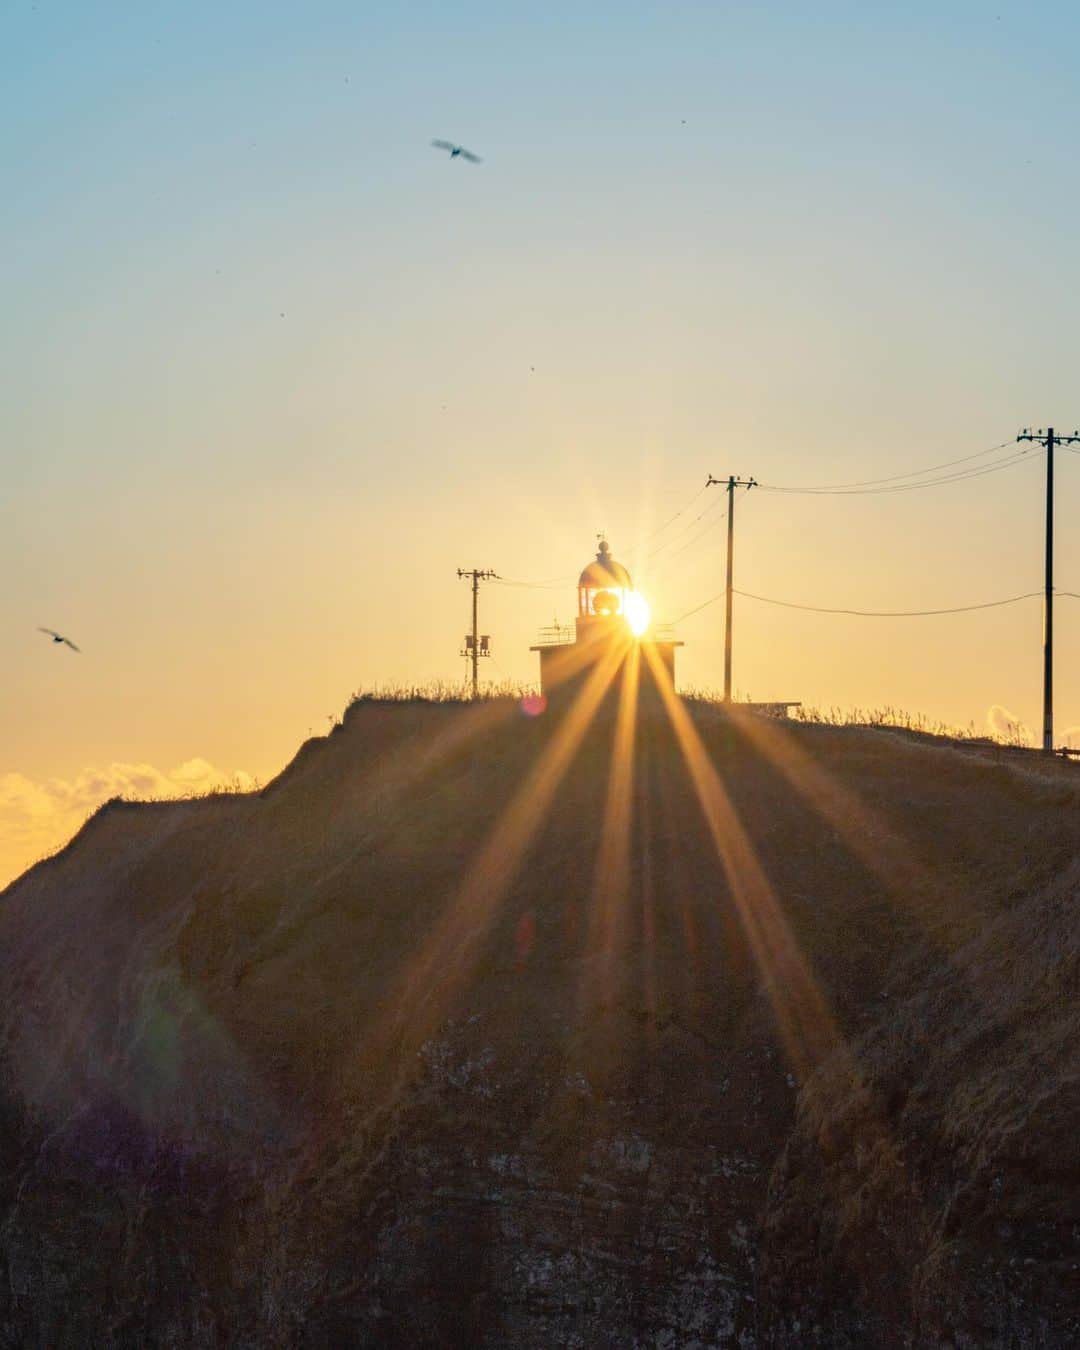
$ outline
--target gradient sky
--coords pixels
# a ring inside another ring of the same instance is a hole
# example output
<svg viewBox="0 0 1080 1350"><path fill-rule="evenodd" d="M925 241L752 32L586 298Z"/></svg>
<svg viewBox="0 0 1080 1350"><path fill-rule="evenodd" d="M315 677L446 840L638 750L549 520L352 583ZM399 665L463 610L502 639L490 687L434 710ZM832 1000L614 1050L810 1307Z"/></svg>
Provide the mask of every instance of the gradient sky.
<svg viewBox="0 0 1080 1350"><path fill-rule="evenodd" d="M1025 424L1070 430L1080 422L1076 146L1080 12L1064 4L604 4L171 4L13 3L0 14L0 132L4 398L0 407L0 619L6 676L0 729L0 880L53 844L111 789L179 791L243 773L267 779L363 685L457 679L470 598L456 567L490 567L515 580L569 579L565 589L484 588L482 618L497 657L485 674L533 680L535 628L574 613L573 581L603 528L661 619L674 619L723 588L723 527L685 532L649 564L650 534L714 473L797 487L902 473L1008 441ZM842 498L755 493L738 505L737 586L802 603L873 609L941 608L1038 590L1042 581L1043 460L922 492ZM1035 727L1041 716L1040 602L948 618L872 620L800 613L737 601L735 679L744 694L830 706L895 707L981 728L996 704ZM1080 724L1080 600L1061 599L1057 612L1057 726ZM720 684L723 611L718 603L682 624L681 682ZM1060 454L1058 586L1080 591L1080 457ZM437 154L431 137L457 139L485 157L476 167ZM83 655L48 645L37 624L71 633Z"/></svg>

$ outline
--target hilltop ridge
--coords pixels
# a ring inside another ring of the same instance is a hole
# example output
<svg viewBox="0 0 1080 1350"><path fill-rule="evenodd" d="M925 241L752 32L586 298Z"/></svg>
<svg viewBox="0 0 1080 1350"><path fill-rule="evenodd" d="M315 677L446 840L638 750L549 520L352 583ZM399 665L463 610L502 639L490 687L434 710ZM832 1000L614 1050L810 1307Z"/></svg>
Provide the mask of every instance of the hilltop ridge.
<svg viewBox="0 0 1080 1350"><path fill-rule="evenodd" d="M262 793L103 807L61 854L36 866L0 895L1 1344L63 1346L414 1346L1061 1347L1080 1339L1079 1221L1080 776L1075 765L1003 758L886 732L775 723L692 703L630 723L609 709L587 726L522 714L512 699L470 705L357 701L330 736L310 741Z"/></svg>

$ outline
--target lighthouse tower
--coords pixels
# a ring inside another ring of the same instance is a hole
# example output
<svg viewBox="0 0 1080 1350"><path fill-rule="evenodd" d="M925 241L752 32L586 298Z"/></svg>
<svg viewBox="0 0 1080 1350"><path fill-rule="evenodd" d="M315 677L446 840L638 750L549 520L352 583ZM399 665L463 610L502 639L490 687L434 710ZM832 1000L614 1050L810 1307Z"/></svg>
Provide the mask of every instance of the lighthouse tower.
<svg viewBox="0 0 1080 1350"><path fill-rule="evenodd" d="M648 646L651 659L636 662L641 690L654 689L657 672L666 672L665 680L673 687L675 648L684 645L665 630L656 630L649 622L647 605L635 590L628 570L613 558L607 540L600 538L595 558L583 568L578 581L577 614L573 627L556 625L541 630L538 644L529 649L539 654L541 691L549 701L573 693L601 659L631 658L633 645Z"/></svg>

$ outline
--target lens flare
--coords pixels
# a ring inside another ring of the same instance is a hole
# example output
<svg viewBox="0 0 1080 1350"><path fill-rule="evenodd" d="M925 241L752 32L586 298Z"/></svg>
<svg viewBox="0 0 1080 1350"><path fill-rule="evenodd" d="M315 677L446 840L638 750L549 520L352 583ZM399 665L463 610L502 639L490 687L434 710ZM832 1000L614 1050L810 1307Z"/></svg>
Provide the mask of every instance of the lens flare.
<svg viewBox="0 0 1080 1350"><path fill-rule="evenodd" d="M627 591L624 604L625 616L633 634L640 637L648 628L651 616L651 612L648 603L640 593L633 591Z"/></svg>

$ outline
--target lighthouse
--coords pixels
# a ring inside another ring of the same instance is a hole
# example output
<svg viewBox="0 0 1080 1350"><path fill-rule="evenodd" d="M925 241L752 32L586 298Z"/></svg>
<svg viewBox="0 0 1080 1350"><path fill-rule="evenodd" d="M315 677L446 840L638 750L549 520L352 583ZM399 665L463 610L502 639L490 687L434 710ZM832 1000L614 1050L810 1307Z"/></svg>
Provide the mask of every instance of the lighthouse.
<svg viewBox="0 0 1080 1350"><path fill-rule="evenodd" d="M577 590L577 613L574 625L555 625L541 630L538 643L530 649L539 654L541 692L548 700L564 698L578 688L600 661L610 661L621 666L631 656L640 672L640 686L643 693L654 686L657 677L674 687L675 648L682 646L666 629L658 629L651 623L648 604L635 589L628 570L612 556L609 543L601 536L595 557L580 573ZM650 661L638 662L632 648L648 644Z"/></svg>

